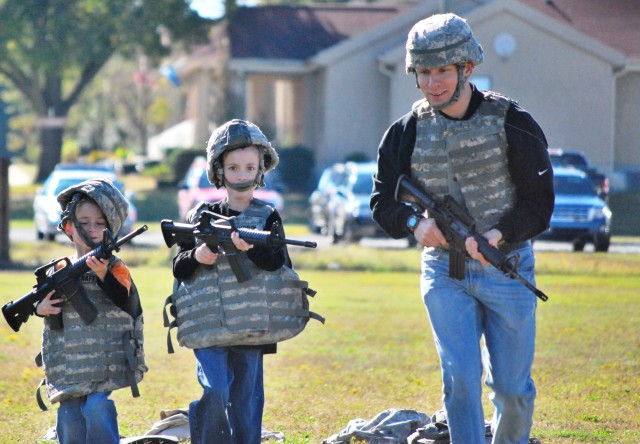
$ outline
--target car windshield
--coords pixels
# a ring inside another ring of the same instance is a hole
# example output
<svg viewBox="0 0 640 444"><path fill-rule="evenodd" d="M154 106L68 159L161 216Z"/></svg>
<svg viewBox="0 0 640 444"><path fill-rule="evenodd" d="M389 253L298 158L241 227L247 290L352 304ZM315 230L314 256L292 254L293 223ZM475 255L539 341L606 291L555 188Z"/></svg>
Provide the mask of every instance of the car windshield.
<svg viewBox="0 0 640 444"><path fill-rule="evenodd" d="M556 194L569 195L595 195L595 193L590 182L586 179L582 177L572 176L554 176L554 185Z"/></svg>
<svg viewBox="0 0 640 444"><path fill-rule="evenodd" d="M58 182L53 193L56 197L60 192L71 186L78 184L91 178L61 178ZM124 194L124 184L119 181L113 181L112 179L113 184Z"/></svg>
<svg viewBox="0 0 640 444"><path fill-rule="evenodd" d="M371 194L373 186L373 178L371 173L363 174L358 175L357 179L353 187L353 194Z"/></svg>
<svg viewBox="0 0 640 444"><path fill-rule="evenodd" d="M203 170L200 176L198 186L200 188L213 188L214 186L209 182L206 171Z"/></svg>

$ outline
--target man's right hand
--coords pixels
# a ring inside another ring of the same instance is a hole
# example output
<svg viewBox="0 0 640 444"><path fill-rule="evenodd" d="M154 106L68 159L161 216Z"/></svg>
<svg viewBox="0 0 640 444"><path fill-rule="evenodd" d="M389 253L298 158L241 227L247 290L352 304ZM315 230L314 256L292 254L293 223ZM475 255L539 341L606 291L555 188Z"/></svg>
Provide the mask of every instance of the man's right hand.
<svg viewBox="0 0 640 444"><path fill-rule="evenodd" d="M421 218L414 232L414 236L417 242L426 247L436 247L449 248L449 244L437 225L435 219L431 218Z"/></svg>

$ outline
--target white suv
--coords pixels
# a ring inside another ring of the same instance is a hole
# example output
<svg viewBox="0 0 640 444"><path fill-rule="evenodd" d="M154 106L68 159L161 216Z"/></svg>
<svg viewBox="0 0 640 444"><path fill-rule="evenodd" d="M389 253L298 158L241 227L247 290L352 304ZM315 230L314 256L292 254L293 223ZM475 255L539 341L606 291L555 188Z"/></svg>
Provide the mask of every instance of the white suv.
<svg viewBox="0 0 640 444"><path fill-rule="evenodd" d="M45 240L54 241L59 232L57 228L60 221L61 211L57 196L62 190L89 179L107 179L113 182L125 196L129 205L128 216L120 232L113 235L122 235L130 232L137 220L137 209L132 201L133 194L124 191L124 185L120 182L114 168L90 165L77 165L58 165L37 192L33 204L37 240Z"/></svg>

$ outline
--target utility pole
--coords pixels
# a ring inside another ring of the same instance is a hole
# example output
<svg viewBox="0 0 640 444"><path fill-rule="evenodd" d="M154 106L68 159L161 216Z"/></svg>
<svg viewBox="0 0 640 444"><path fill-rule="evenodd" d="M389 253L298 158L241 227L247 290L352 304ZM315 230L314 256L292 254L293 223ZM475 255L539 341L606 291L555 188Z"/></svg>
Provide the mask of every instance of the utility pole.
<svg viewBox="0 0 640 444"><path fill-rule="evenodd" d="M4 88L0 84L0 269L11 264L9 252L10 248L9 241L10 206L8 173L10 160L7 144L7 139L9 128L8 126L9 116L6 111L6 105L2 98L2 92Z"/></svg>

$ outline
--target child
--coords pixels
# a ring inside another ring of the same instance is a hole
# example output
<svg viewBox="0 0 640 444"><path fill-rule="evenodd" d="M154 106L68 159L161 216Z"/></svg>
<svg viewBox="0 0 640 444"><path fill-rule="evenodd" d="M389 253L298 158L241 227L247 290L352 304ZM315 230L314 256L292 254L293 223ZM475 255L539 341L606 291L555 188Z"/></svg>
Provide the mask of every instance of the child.
<svg viewBox="0 0 640 444"><path fill-rule="evenodd" d="M251 341L250 325L266 310L263 294L272 276L291 268L286 248L276 247L255 247L244 241L234 232L232 238L241 258L251 269L252 279L239 284L222 252L210 250L206 244L200 242L182 245L173 262L173 272L179 286L173 297L177 313L178 339L181 345L194 349L197 362L197 377L205 392L200 400L192 402L189 409L191 442L195 444L219 443L260 444L264 401L263 378L263 353L275 353L277 344L257 344ZM196 223L202 211L210 211L226 217L233 217L238 227L267 230L282 222L278 211L253 197L254 189L264 185L263 176L277 165L278 157L273 147L258 127L251 122L235 119L224 124L212 133L207 148L207 172L209 181L218 187L227 187L227 199L212 203L201 203L189 212L186 219L190 223Z"/></svg>
<svg viewBox="0 0 640 444"><path fill-rule="evenodd" d="M137 292L126 265L114 255L108 259L89 257L85 262L91 270L80 277L79 282L89 301L97 308L98 316L88 325L79 316L72 303L55 298L55 291L48 294L36 307L36 314L44 317L42 355L50 403L60 402L57 414L56 432L60 443L120 443L115 404L109 397L112 390L130 386L137 397L137 385L146 370L142 345L142 313ZM108 180L95 179L86 181L63 190L57 197L62 209L62 219L58 227L70 238L76 250L72 262L96 248L103 241L103 229L108 228L116 236L127 216L128 203L118 189Z"/></svg>

